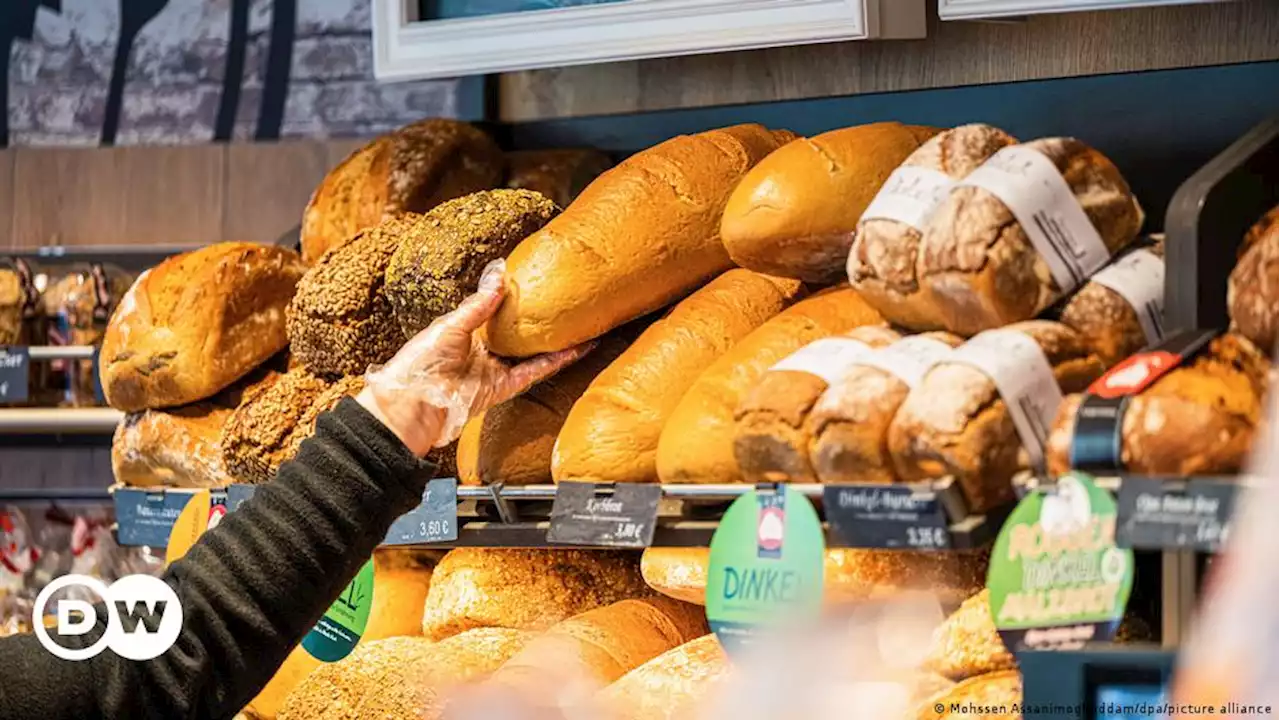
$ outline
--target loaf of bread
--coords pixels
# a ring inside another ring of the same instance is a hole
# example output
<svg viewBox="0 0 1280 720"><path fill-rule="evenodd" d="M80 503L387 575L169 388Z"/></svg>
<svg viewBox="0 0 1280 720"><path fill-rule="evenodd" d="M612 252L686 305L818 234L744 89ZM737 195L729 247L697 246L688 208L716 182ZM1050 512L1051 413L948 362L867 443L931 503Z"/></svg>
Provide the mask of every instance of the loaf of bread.
<svg viewBox="0 0 1280 720"><path fill-rule="evenodd" d="M1005 670L972 677L920 703L917 720L949 720L953 718L971 720L1020 720L1023 714L1018 710L1023 700L1021 674L1016 670Z"/></svg>
<svg viewBox="0 0 1280 720"><path fill-rule="evenodd" d="M567 207L587 185L613 164L605 154L593 149L559 149L555 150L540 150L514 151L506 153L507 169L506 187L514 189L523 189L537 192L548 198L561 208Z"/></svg>
<svg viewBox="0 0 1280 720"><path fill-rule="evenodd" d="M760 272L828 285L843 277L849 250L859 218L893 170L934 133L934 129L884 122L834 130L808 138L799 138L773 152L748 172L730 196L721 224L721 234L730 257L738 265Z"/></svg>
<svg viewBox="0 0 1280 720"><path fill-rule="evenodd" d="M1077 332L1109 367L1163 337L1164 253L1162 237L1122 254L1087 282L1064 303L1057 315L1057 319Z"/></svg>
<svg viewBox="0 0 1280 720"><path fill-rule="evenodd" d="M551 472L556 481L618 482L657 482L656 455L661 429L697 376L738 342L784 308L804 290L799 282L766 276L742 269L730 269L676 305L667 315L652 324L622 355L599 374L571 409L557 438Z"/></svg>
<svg viewBox="0 0 1280 720"><path fill-rule="evenodd" d="M482 271L490 261L504 257L523 239L543 226L559 212L559 208L549 199L533 191L501 189L474 193L442 204L423 215L408 215L400 244L386 268L386 293L405 337L412 337L438 317L453 310L466 297L476 291Z"/></svg>
<svg viewBox="0 0 1280 720"><path fill-rule="evenodd" d="M100 353L100 375L103 392L110 406L127 412L189 404L214 395L280 351L286 346L285 309L306 268L296 254L283 248L245 243L221 243L169 258L140 276L121 301L106 329Z"/></svg>
<svg viewBox="0 0 1280 720"><path fill-rule="evenodd" d="M955 355L933 366L902 404L889 429L889 445L899 479L917 481L951 475L958 481L972 512L983 512L1013 499L1012 477L1032 460L1028 453L1039 450L1039 446L1025 450L1016 422L994 379L969 361L961 363ZM1038 320L1018 323L993 333L1003 333L1002 351L1010 363L998 372L1000 382L1022 384L1053 397L1027 395L1017 405L1028 410L1028 429L1042 442L1062 394L1082 391L1105 370L1102 362L1075 332L1059 323ZM955 353L978 344L973 339ZM1018 335L1032 340L1038 353Z"/></svg>
<svg viewBox="0 0 1280 720"><path fill-rule="evenodd" d="M699 720L704 717L702 709L720 685L729 678L732 668L715 635L708 634L666 652L631 671L598 694L597 704L608 720Z"/></svg>
<svg viewBox="0 0 1280 720"><path fill-rule="evenodd" d="M424 212L443 202L475 191L497 187L501 184L504 164L501 151L487 135L466 123L445 119L427 119L409 125L374 140L348 157L328 174L313 194L303 214L300 236L303 259L313 264L329 249L350 241L358 232L403 212Z"/></svg>
<svg viewBox="0 0 1280 720"><path fill-rule="evenodd" d="M1017 667L1014 657L1001 640L992 618L989 591L985 589L965 600L934 632L933 639L923 664L925 669L956 680Z"/></svg>
<svg viewBox="0 0 1280 720"><path fill-rule="evenodd" d="M731 266L719 234L720 219L731 191L751 166L795 135L754 125L741 125L690 136L679 136L636 154L594 180L563 214L519 244L507 259L507 298L487 327L488 346L499 355L520 357L569 348L668 304Z"/></svg>
<svg viewBox="0 0 1280 720"><path fill-rule="evenodd" d="M358 705L365 693L386 673L401 662L402 657L420 648L426 641L419 637L397 637L359 644L346 658L334 663L316 663L315 667L289 692L275 716L278 720L355 719ZM294 652L306 652L300 648Z"/></svg>
<svg viewBox="0 0 1280 720"><path fill-rule="evenodd" d="M1280 310L1278 299L1280 280L1280 210L1273 208L1248 233L1240 250L1238 261L1229 278L1227 302L1233 329L1245 336L1264 352L1275 355L1277 348L1277 327Z"/></svg>
<svg viewBox="0 0 1280 720"><path fill-rule="evenodd" d="M807 442L803 448L817 481L823 483L892 483L898 480L888 442L888 429L899 408L913 387L919 384L930 367L963 342L959 337L946 332L929 332L902 339L851 368L822 392L805 418L800 434Z"/></svg>
<svg viewBox="0 0 1280 720"><path fill-rule="evenodd" d="M922 237L917 273L946 329L967 337L982 331L1033 318L1076 287L1118 251L1134 240L1144 220L1142 211L1121 174L1103 154L1072 138L1046 138L1001 150L978 171L959 183L932 215ZM1040 167L1065 181L1062 198L1046 189L1054 183L1043 182L1032 168ZM994 177L1006 187L999 198L990 188L993 184L977 185L979 178ZM1037 247L1033 238L1044 236L1052 246ZM1058 204L1043 202L1048 195ZM1079 228L1070 218L1079 217Z"/></svg>
<svg viewBox="0 0 1280 720"><path fill-rule="evenodd" d="M809 458L809 448L812 438L807 433L806 420L816 401L832 383L836 383L862 359L871 356L875 350L892 344L902 336L886 326L873 325L857 328L838 336L816 340L790 355L768 370L744 397L735 412L734 454L743 477L747 482L785 482L808 483L817 482Z"/></svg>
<svg viewBox="0 0 1280 720"><path fill-rule="evenodd" d="M942 321L917 276L921 237L928 220L949 191L951 184L969 174L999 150L1015 143L1014 139L999 129L975 123L943 131L925 142L905 160L896 172L898 177L887 181L858 224L848 258L847 271L851 283L888 321L913 330L941 329Z"/></svg>
<svg viewBox="0 0 1280 720"><path fill-rule="evenodd" d="M423 616L423 634L429 638L439 640L476 627L502 627L532 630L544 630L570 616L625 599L644 596L648 591L640 574L635 554L620 552L514 549L506 550L459 548L449 552L436 567Z"/></svg>
<svg viewBox="0 0 1280 720"><path fill-rule="evenodd" d="M1227 333L1213 340L1206 350L1186 365L1168 372L1127 402L1121 424L1121 460L1125 471L1143 475L1167 475L1228 474L1240 471L1247 460L1255 432L1264 421L1264 399L1268 394L1270 363L1255 345L1238 333ZM1071 447L1082 394L1066 397L1055 420L1047 447L1048 467L1055 474L1071 468Z"/></svg>
<svg viewBox="0 0 1280 720"><path fill-rule="evenodd" d="M743 481L734 456L734 413L744 396L770 367L811 341L866 325L880 324L883 320L851 288L829 289L802 300L761 325L704 370L673 411L661 434L657 455L657 472L663 483L729 483Z"/></svg>

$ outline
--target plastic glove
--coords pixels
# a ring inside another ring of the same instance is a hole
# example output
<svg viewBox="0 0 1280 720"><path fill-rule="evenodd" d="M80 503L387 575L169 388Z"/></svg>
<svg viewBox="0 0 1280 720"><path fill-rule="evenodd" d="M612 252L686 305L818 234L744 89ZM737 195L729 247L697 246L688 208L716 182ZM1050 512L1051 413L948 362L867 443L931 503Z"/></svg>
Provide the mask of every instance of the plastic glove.
<svg viewBox="0 0 1280 720"><path fill-rule="evenodd" d="M594 342L532 358L511 367L489 353L477 332L497 311L504 298L504 260L495 260L483 270L477 292L464 300L453 312L438 318L403 346L385 366L371 366L358 401L396 433L412 452L422 457L433 447L442 447L456 440L468 418L515 396L591 351Z"/></svg>

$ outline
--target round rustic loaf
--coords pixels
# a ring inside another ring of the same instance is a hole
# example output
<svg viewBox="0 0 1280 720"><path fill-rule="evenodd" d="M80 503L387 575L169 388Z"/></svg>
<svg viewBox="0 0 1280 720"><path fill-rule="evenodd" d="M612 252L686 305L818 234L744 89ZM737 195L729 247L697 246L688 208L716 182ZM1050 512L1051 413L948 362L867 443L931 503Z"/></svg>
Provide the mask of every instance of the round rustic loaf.
<svg viewBox="0 0 1280 720"><path fill-rule="evenodd" d="M540 193L562 208L567 207L587 185L613 164L605 154L593 149L554 149L545 150L514 151L506 153L507 167L507 188L522 189Z"/></svg>
<svg viewBox="0 0 1280 720"><path fill-rule="evenodd" d="M667 651L629 672L597 695L597 704L609 720L695 720L702 717L702 709L719 685L729 678L732 667L714 634L708 634Z"/></svg>
<svg viewBox="0 0 1280 720"><path fill-rule="evenodd" d="M1128 299L1114 289L1091 279L1065 301L1057 315L1058 320L1078 333L1109 367L1147 346L1153 339L1147 337L1138 315L1146 308L1135 308ZM1158 236L1133 252L1146 251L1164 260L1163 236ZM1163 297L1164 286L1161 284L1152 289Z"/></svg>
<svg viewBox="0 0 1280 720"><path fill-rule="evenodd" d="M1277 350L1277 326L1280 316L1280 224L1278 209L1273 208L1250 230L1241 248L1239 259L1229 278L1227 304L1233 327L1267 354L1274 354Z"/></svg>

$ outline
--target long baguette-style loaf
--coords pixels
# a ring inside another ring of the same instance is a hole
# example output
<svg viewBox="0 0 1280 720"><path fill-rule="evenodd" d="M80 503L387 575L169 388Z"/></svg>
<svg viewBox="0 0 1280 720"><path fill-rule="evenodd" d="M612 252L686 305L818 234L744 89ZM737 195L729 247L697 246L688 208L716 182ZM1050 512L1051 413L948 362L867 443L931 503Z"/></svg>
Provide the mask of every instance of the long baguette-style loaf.
<svg viewBox="0 0 1280 720"><path fill-rule="evenodd" d="M593 181L562 214L519 244L507 259L507 298L486 329L490 349L499 355L519 357L568 348L666 305L732 265L719 235L720 219L732 188L757 161L795 136L787 131L771 131L758 125L741 125L688 136L678 136L633 156Z"/></svg>

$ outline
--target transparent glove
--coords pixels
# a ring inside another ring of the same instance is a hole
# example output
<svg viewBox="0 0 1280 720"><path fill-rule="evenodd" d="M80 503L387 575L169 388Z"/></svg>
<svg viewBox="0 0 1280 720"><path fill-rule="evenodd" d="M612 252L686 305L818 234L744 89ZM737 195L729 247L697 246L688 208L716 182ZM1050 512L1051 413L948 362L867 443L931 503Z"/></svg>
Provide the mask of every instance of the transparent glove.
<svg viewBox="0 0 1280 720"><path fill-rule="evenodd" d="M494 315L504 299L504 260L495 260L484 269L477 292L464 300L453 312L440 317L404 345L386 365L371 367L365 378L366 386L356 399L395 432L410 450L422 457L433 447L442 447L456 440L468 418L515 396L588 353L593 343L532 358L512 366L490 354L476 331Z"/></svg>

